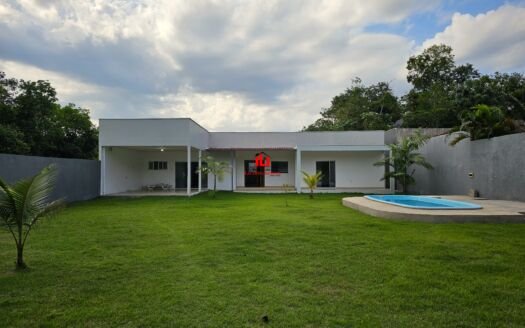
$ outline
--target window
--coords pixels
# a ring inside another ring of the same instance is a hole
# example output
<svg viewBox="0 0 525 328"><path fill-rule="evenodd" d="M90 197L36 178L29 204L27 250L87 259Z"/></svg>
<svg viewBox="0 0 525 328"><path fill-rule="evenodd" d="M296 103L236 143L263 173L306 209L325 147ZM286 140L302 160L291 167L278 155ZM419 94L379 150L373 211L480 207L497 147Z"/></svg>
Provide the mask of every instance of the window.
<svg viewBox="0 0 525 328"><path fill-rule="evenodd" d="M149 161L148 165L148 169L151 170L167 170L167 161Z"/></svg>
<svg viewBox="0 0 525 328"><path fill-rule="evenodd" d="M274 173L288 173L288 162L286 161L272 161L271 164L271 172Z"/></svg>

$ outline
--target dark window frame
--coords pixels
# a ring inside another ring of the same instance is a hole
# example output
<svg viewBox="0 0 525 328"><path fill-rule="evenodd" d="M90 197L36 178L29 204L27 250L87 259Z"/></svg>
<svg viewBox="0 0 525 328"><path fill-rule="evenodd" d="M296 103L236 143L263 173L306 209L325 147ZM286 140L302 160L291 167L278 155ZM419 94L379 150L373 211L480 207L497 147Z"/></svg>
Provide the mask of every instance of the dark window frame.
<svg viewBox="0 0 525 328"><path fill-rule="evenodd" d="M289 162L287 161L272 161L271 164L271 172L274 173L289 173Z"/></svg>
<svg viewBox="0 0 525 328"><path fill-rule="evenodd" d="M167 161L149 161L148 164L148 170L155 170L153 171L162 170L167 170L168 168Z"/></svg>

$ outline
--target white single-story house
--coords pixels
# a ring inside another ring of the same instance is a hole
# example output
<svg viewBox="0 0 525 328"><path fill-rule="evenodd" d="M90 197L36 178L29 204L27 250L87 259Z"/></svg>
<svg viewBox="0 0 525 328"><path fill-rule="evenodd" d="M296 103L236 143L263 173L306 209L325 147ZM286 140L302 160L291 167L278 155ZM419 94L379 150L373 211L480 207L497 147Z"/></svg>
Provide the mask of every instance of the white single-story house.
<svg viewBox="0 0 525 328"><path fill-rule="evenodd" d="M189 118L169 119L101 119L99 125L99 156L101 163L101 195L122 194L158 190L187 195L192 195L208 188L213 189L213 175L205 176L196 170L204 163L205 155L229 163L229 169L223 180L217 183L217 189L235 191L280 191L285 184L299 193L307 190L301 171L312 174L319 171L323 174L317 190L323 192L366 192L387 193L389 182L381 180L386 168L372 165L382 159L388 149L385 143L385 131L298 132L210 132Z"/></svg>

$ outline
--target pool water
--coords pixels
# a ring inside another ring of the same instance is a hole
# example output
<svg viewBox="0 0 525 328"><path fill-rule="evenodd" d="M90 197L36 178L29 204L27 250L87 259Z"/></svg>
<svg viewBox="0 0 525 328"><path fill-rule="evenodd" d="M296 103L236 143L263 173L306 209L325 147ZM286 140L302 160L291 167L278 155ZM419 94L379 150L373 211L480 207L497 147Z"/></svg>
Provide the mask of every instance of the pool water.
<svg viewBox="0 0 525 328"><path fill-rule="evenodd" d="M481 209L481 206L473 203L458 201L442 198L426 196L398 195L370 195L365 197L371 200L404 207L419 209Z"/></svg>

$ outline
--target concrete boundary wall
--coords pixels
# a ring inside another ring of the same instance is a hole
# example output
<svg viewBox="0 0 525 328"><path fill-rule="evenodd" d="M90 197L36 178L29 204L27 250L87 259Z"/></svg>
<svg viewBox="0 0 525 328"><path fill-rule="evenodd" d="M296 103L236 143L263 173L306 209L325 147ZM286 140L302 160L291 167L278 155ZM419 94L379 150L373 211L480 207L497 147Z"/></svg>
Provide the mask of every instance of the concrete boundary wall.
<svg viewBox="0 0 525 328"><path fill-rule="evenodd" d="M23 178L29 177L35 174L45 167L51 164L56 164L59 172L57 183L52 196L54 199L63 198L68 202L91 199L100 196L100 162L97 160L72 159L47 157L30 156L7 154L0 154L0 177L9 183L13 183Z"/></svg>
<svg viewBox="0 0 525 328"><path fill-rule="evenodd" d="M427 170L417 166L414 176L417 183L411 187L411 192L423 194L468 194L470 189L478 190L481 197L496 199L525 201L525 133L522 133L475 141L463 140L453 147L448 144L452 137L441 136L433 137L419 152L434 166L434 170Z"/></svg>
<svg viewBox="0 0 525 328"><path fill-rule="evenodd" d="M447 134L450 129L448 128L420 128L422 129L414 128L394 128L385 132L385 144L391 144L395 143L399 141L403 138L408 136L412 134L417 130L421 130L423 134L433 137L441 135Z"/></svg>

